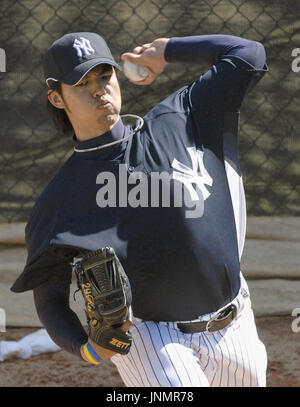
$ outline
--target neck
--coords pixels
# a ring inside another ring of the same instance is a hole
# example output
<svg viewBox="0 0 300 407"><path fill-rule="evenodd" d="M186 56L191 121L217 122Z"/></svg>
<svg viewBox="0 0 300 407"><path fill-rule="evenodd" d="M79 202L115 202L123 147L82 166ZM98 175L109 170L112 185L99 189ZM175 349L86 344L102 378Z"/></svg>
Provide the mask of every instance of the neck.
<svg viewBox="0 0 300 407"><path fill-rule="evenodd" d="M84 128L81 126L75 126L73 125L75 135L77 140L82 141L90 140L94 138L98 137L112 130L115 125L119 121L120 117L121 116L117 115L112 119L110 120L108 119L106 124L100 126L96 129L92 129Z"/></svg>
<svg viewBox="0 0 300 407"><path fill-rule="evenodd" d="M124 114L126 115L121 115L119 120L112 129L103 134L88 140L79 140L73 135L74 149L75 153L80 153L87 158L91 157L90 153L91 154L95 153L98 158L101 154L102 159L105 155L107 160L112 158L111 151L112 151L109 147L113 147L113 158L115 158L117 153L118 155L122 149L122 152L126 145L125 141L126 141L143 127L144 121L141 117L136 115L130 114ZM133 128L132 126L124 126L122 119L124 117L130 117L138 120Z"/></svg>

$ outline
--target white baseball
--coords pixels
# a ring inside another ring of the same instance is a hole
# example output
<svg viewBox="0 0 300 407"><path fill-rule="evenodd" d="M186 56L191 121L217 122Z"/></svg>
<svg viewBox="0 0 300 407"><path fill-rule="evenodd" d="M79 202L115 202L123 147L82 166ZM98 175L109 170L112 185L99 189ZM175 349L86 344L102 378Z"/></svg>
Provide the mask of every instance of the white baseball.
<svg viewBox="0 0 300 407"><path fill-rule="evenodd" d="M134 64L128 61L124 61L123 66L123 71L125 76L129 79L133 81L140 81L144 79L149 75L149 70L145 67L140 65Z"/></svg>

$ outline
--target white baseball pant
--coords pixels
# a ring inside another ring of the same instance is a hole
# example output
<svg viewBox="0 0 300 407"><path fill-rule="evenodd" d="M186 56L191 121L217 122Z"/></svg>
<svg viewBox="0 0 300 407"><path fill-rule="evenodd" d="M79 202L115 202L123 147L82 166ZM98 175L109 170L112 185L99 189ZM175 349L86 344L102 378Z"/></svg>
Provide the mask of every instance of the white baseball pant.
<svg viewBox="0 0 300 407"><path fill-rule="evenodd" d="M213 333L206 332L187 334L182 333L177 327L176 322L160 322L146 321L135 318L133 319L134 325L129 329L134 339L130 351L126 356L118 354L112 357L111 361L115 364L124 383L128 387L266 387L267 356L264 344L259 340L255 324L248 287L241 274L241 288L236 298L231 302L237 306L237 317L227 327ZM193 321L207 320L213 318L219 311L204 315Z"/></svg>

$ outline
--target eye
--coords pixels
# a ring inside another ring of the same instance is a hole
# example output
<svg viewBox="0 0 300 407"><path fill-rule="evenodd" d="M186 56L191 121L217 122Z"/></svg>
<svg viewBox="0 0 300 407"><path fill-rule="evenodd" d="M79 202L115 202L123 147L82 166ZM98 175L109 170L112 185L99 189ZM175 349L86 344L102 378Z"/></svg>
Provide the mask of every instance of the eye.
<svg viewBox="0 0 300 407"><path fill-rule="evenodd" d="M82 87L87 85L88 84L88 80L84 80L80 82L77 86Z"/></svg>
<svg viewBox="0 0 300 407"><path fill-rule="evenodd" d="M106 72L100 75L100 77L107 80L110 79L111 75L112 77L112 72L110 71L108 72Z"/></svg>

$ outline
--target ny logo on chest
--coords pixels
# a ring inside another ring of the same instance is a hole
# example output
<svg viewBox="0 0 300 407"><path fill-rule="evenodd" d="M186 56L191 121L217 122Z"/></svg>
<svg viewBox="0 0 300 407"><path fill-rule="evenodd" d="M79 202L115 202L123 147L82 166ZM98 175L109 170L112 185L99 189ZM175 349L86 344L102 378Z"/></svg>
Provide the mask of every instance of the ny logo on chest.
<svg viewBox="0 0 300 407"><path fill-rule="evenodd" d="M192 201L196 201L199 200L199 194L197 191L197 186L202 193L203 199L204 201L210 196L210 192L208 190L205 185L212 186L214 180L211 178L204 165L203 158L204 153L200 150L198 150L194 147L188 147L187 150L190 156L192 164L192 168L191 168L180 162L175 158L174 159L171 166L176 170L172 174L173 178L183 183L188 190ZM196 185L196 188L193 186Z"/></svg>

